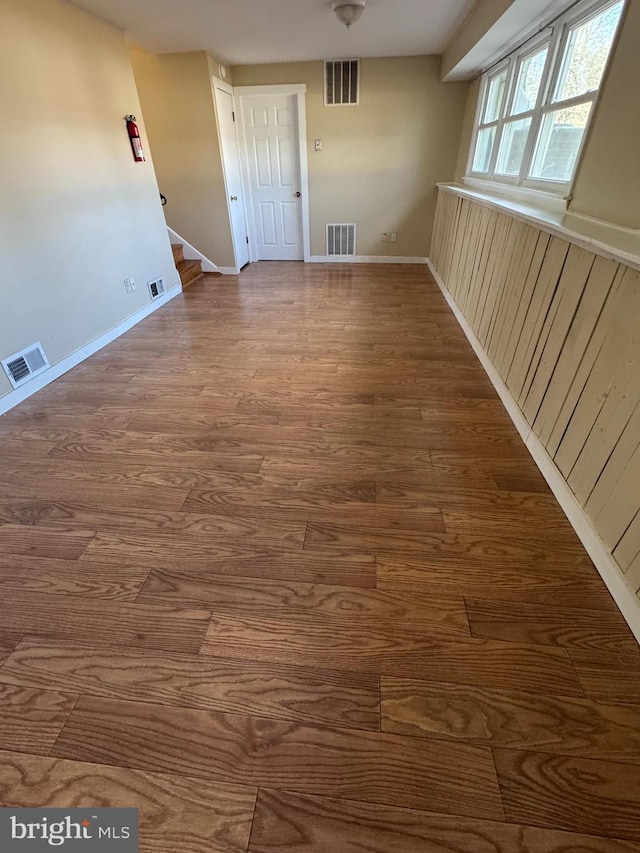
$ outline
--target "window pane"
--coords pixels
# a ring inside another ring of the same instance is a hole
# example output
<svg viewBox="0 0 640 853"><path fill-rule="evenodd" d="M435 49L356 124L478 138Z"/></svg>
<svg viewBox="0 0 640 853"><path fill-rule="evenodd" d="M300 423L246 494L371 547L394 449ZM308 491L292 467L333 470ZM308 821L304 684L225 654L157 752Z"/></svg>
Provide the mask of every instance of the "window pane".
<svg viewBox="0 0 640 853"><path fill-rule="evenodd" d="M488 172L489 168L496 130L495 125L494 127L482 129L478 133L472 171L476 172Z"/></svg>
<svg viewBox="0 0 640 853"><path fill-rule="evenodd" d="M525 148L531 124L531 117L506 123L504 127L497 161L496 172L505 175L519 175Z"/></svg>
<svg viewBox="0 0 640 853"><path fill-rule="evenodd" d="M568 108L556 110L547 114L544 119L538 140L531 174L533 178L566 182L571 180L579 150L592 106L591 102Z"/></svg>
<svg viewBox="0 0 640 853"><path fill-rule="evenodd" d="M505 93L507 74L507 69L490 80L482 124L486 124L495 121L500 117Z"/></svg>
<svg viewBox="0 0 640 853"><path fill-rule="evenodd" d="M610 50L615 32L623 7L622 0L570 31L554 96L554 102L564 100L582 95L588 92L596 91L599 87Z"/></svg>
<svg viewBox="0 0 640 853"><path fill-rule="evenodd" d="M548 53L548 46L528 57L521 63L518 74L511 114L515 115L532 110L535 108Z"/></svg>

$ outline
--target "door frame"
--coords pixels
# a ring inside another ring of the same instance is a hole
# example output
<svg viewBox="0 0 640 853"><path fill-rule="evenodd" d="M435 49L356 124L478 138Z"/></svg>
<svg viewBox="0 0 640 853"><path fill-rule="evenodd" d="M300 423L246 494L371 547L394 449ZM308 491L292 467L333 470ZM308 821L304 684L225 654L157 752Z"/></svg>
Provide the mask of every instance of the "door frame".
<svg viewBox="0 0 640 853"><path fill-rule="evenodd" d="M303 254L304 262L309 264L311 256L310 241L309 171L308 166L306 104L307 84L283 84L285 85L244 86L234 87L237 111L239 118L239 145L246 216L249 240L249 252L251 262L256 262L258 258L256 238L254 230L253 215L249 215L246 205L250 204L253 214L254 202L249 176L248 141L245 133L242 98L259 95L282 95L295 96L297 101L298 123L298 140L302 202L301 206L302 220Z"/></svg>
<svg viewBox="0 0 640 853"><path fill-rule="evenodd" d="M238 254L233 227L233 216L231 208L230 194L228 185L223 143L221 134L217 100L215 89L219 88L231 96L234 109L238 115L233 86L213 75L211 77L213 102L216 128L221 159L226 202L234 256L235 269L230 272L234 274L239 274ZM247 199L245 189L243 154L238 131L238 124L236 120L236 140L241 170L241 180L243 191L243 203L245 227L249 236L247 208L246 203ZM250 250L249 251L249 263L252 259Z"/></svg>

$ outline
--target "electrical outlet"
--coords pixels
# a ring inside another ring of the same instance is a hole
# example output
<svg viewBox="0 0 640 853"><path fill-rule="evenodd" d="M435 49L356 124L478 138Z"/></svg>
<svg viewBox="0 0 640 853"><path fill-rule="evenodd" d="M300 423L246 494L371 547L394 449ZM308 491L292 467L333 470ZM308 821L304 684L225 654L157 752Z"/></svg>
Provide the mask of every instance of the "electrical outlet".
<svg viewBox="0 0 640 853"><path fill-rule="evenodd" d="M134 279L129 278L124 281L124 285L126 293L132 293L136 291L136 285Z"/></svg>
<svg viewBox="0 0 640 853"><path fill-rule="evenodd" d="M382 234L382 242L387 242L388 240L388 235L386 232Z"/></svg>
<svg viewBox="0 0 640 853"><path fill-rule="evenodd" d="M398 236L396 232L393 232L391 235L391 243L397 243Z"/></svg>

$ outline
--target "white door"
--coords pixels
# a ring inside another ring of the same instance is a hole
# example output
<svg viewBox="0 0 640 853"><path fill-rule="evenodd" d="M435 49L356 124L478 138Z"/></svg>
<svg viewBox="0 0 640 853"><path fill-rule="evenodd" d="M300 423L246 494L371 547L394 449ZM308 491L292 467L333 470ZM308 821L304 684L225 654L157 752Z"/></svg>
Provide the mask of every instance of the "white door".
<svg viewBox="0 0 640 853"><path fill-rule="evenodd" d="M252 220L256 254L260 260L302 260L304 256L303 242L301 184L297 100L296 95L246 95L241 98L244 130L247 147L247 166L251 195L248 213Z"/></svg>
<svg viewBox="0 0 640 853"><path fill-rule="evenodd" d="M224 168L230 218L237 269L240 269L249 262L249 251L239 152L235 120L232 89L214 80L214 86L221 150Z"/></svg>

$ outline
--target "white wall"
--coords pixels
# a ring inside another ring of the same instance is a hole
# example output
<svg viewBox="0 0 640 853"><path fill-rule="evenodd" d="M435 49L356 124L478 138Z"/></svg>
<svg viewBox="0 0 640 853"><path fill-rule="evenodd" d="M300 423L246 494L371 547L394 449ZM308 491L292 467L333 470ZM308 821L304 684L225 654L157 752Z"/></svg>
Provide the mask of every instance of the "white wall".
<svg viewBox="0 0 640 853"><path fill-rule="evenodd" d="M115 28L60 0L0 0L0 161L2 165L0 181L0 359L40 340L53 365L150 303L147 281L163 275L168 290L178 285L152 162L134 164L123 118L128 113L140 114L140 105L123 35ZM138 291L126 295L123 280L133 276ZM12 389L3 372L0 376L0 397Z"/></svg>

